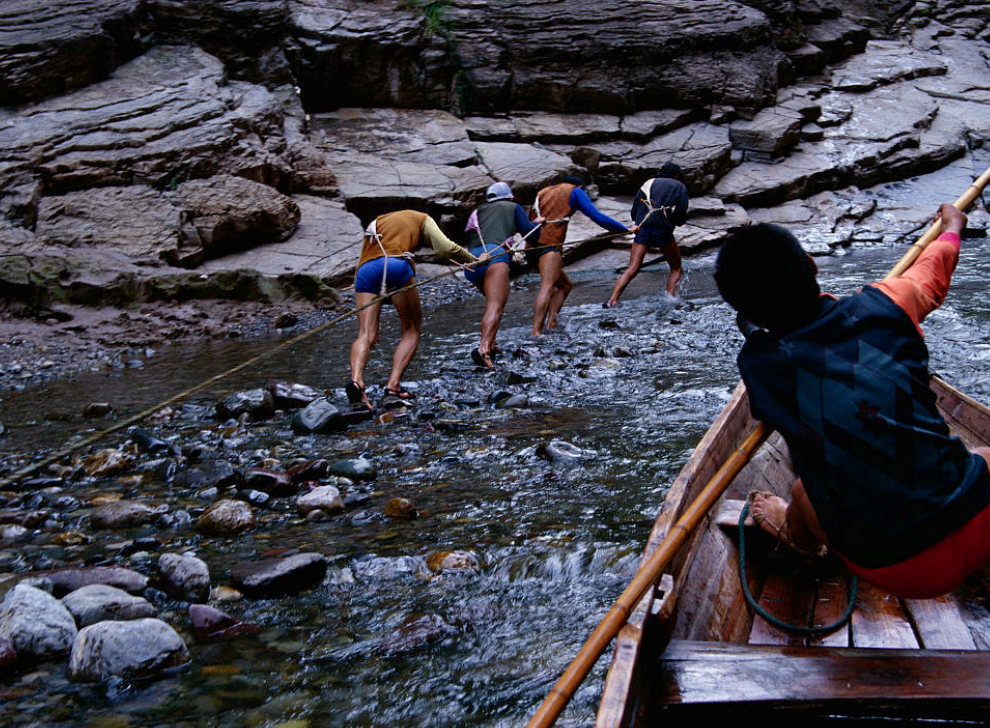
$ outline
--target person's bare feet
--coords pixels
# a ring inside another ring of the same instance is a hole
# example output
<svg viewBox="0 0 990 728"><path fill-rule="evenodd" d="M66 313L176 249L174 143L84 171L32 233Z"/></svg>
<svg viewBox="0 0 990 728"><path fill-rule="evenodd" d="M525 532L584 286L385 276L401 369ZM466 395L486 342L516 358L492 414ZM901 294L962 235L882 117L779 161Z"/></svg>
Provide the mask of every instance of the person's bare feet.
<svg viewBox="0 0 990 728"><path fill-rule="evenodd" d="M750 513L756 523L765 531L775 537L781 537L786 521L786 514L788 503L782 497L762 492L756 492L750 495Z"/></svg>
<svg viewBox="0 0 990 728"><path fill-rule="evenodd" d="M781 497L771 493L757 491L750 494L750 514L755 522L765 531L776 538L782 543L804 556L816 558L822 558L827 552L826 546L815 538L806 528L791 528L788 518L789 503Z"/></svg>

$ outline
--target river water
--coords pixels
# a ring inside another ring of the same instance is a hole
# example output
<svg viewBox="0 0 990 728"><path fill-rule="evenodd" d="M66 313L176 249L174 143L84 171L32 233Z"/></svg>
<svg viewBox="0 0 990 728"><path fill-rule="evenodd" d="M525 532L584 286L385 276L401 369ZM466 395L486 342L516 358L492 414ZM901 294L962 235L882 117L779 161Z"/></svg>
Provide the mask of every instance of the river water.
<svg viewBox="0 0 990 728"><path fill-rule="evenodd" d="M15 573L58 563L115 563L151 573L156 554L118 555L137 536L153 536L167 550L193 550L210 565L215 584L225 581L229 567L272 551L319 551L332 561L324 585L298 596L220 604L230 614L263 626L261 635L207 647L190 643L193 661L187 669L146 684L83 685L68 681L63 665L51 663L0 681L0 724L15 726L491 726L523 725L631 577L664 492L739 380L733 360L742 339L711 281L712 253L688 259L679 303L663 298L664 265L642 272L614 312L600 309L616 275L610 263L576 272L562 332L535 342L527 338L535 281L521 280L512 293L499 339L507 358L502 372L482 375L469 362L483 305L479 296L435 308L429 304L422 346L407 377L420 394L417 414L384 424L358 426L339 436L295 437L282 421L226 431L206 416L207 407L228 391L255 387L274 377L322 387L342 387L354 323L320 334L194 398L161 435L185 442L199 439L249 465L266 458L367 456L380 475L347 513L322 523L300 519L288 503L265 510L255 531L235 539L205 538L188 529L94 533L86 546L58 548L46 532L0 547L0 572ZM2 443L5 454L53 448L101 423L82 422L78 414L87 401L111 400L123 416L274 345L274 340L219 342L158 351L139 369L83 376L6 397L2 419L11 431ZM990 309L985 292L990 266L985 239L966 240L949 299L925 324L935 372L982 402L990 402ZM904 250L888 241L817 258L823 289L842 295L884 275ZM205 506L195 493L173 492L163 479L149 476L138 486L118 480L64 488L85 506L63 517L66 530L86 530L87 500L97 493L120 493L194 511ZM558 725L591 725L608 662L605 656L583 685ZM945 188L934 178L876 189L870 193L934 211ZM480 570L436 575L426 567L425 556L442 548L469 551L479 559ZM397 328L388 314L366 379L383 383ZM380 516L385 503L396 494L411 499L421 515L414 521L393 521ZM551 440L562 440L584 451L576 460L550 460L543 451ZM497 410L488 401L498 391L526 394L527 407ZM187 623L182 605L167 601L160 616L183 631Z"/></svg>

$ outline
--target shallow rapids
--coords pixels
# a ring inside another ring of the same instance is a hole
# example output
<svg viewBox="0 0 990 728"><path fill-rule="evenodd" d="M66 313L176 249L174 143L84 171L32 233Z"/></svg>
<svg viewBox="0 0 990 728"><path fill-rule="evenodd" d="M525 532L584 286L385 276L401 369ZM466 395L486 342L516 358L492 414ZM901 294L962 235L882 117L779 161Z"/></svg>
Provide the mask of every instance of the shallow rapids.
<svg viewBox="0 0 990 728"><path fill-rule="evenodd" d="M263 626L262 635L209 646L190 644L194 663L184 671L144 684L81 685L68 681L63 665L46 664L0 681L0 725L80 726L517 726L525 722L629 580L666 489L739 380L733 359L742 339L711 281L712 254L687 260L679 303L664 299L665 265L648 268L634 281L617 310L602 310L622 256L610 255L572 275L576 285L563 315L564 331L533 342L528 335L535 279L516 282L499 337L505 364L497 374L477 372L469 360L484 303L477 297L435 308L428 299L423 343L406 377L419 395L414 415L379 425L357 425L341 435L298 437L281 421L227 431L210 418L209 407L226 392L255 387L274 377L342 391L353 322L313 338L193 401L159 433L255 461L266 458L367 456L380 472L371 486L356 489L345 513L326 521L301 520L287 503L259 511L259 527L239 538L205 538L190 529L93 532L84 547L56 547L45 534L0 546L0 572L15 573L53 565L111 562L148 572L158 555L142 551L121 557L126 543L148 536L170 550L190 549L209 564L215 584L224 582L230 566L271 552L318 551L332 560L324 585L297 596L222 604L225 611ZM153 353L140 368L49 383L45 388L8 395L3 403L4 453L51 449L100 423L80 420L79 411L90 401L109 400L123 416L247 358L274 342L219 342ZM985 239L967 239L948 300L924 325L936 373L982 402L990 402L990 310L985 293L990 267ZM842 295L883 276L905 249L882 243L817 258L823 289ZM86 531L86 503L94 494L121 492L193 511L206 505L195 493L172 493L164 478L147 478L139 487L107 481L38 496L39 505L61 495L75 496L82 506L65 517L65 529ZM601 659L558 725L591 725L608 659ZM426 555L445 548L471 551L481 563L477 572L435 574L426 567ZM394 315L388 311L366 380L382 384L397 334ZM414 521L391 521L382 515L385 502L397 494L410 499L420 514ZM490 401L498 391L527 395L527 406L497 410ZM165 601L160 616L183 631L184 605ZM555 453L546 446L557 439L575 446ZM936 197L916 202L936 208Z"/></svg>

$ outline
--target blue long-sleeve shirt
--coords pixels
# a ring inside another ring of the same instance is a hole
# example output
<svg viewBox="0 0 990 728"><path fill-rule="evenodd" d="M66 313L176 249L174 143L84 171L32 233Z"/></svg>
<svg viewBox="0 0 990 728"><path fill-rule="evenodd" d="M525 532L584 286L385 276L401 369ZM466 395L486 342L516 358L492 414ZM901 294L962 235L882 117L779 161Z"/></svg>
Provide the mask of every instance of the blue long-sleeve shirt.
<svg viewBox="0 0 990 728"><path fill-rule="evenodd" d="M581 187L575 187L569 198L569 204L571 208L584 214L595 223L604 228L614 232L626 232L628 228L622 224L598 210L586 192Z"/></svg>

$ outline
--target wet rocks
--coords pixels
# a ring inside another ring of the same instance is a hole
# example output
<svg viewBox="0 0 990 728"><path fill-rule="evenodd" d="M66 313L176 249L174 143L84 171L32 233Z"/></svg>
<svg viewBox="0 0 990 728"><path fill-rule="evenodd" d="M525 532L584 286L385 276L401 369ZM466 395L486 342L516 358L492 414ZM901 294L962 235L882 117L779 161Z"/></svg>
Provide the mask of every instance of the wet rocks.
<svg viewBox="0 0 990 728"><path fill-rule="evenodd" d="M83 467L91 477L101 477L124 472L130 468L134 459L128 454L116 449L102 449L88 456L83 462Z"/></svg>
<svg viewBox="0 0 990 728"><path fill-rule="evenodd" d="M434 572L459 571L479 571L481 567L478 558L470 552L455 550L445 550L431 553L427 557L426 562L429 569Z"/></svg>
<svg viewBox="0 0 990 728"><path fill-rule="evenodd" d="M106 620L131 620L156 616L156 610L152 604L142 597L132 595L125 591L111 586L95 584L83 587L68 594L62 598L62 602L75 619L77 625L81 628Z"/></svg>
<svg viewBox="0 0 990 728"><path fill-rule="evenodd" d="M344 510L344 504L339 489L330 485L322 485L314 488L310 491L298 497L295 504L301 514L308 515L315 510L327 514L331 514Z"/></svg>
<svg viewBox="0 0 990 728"><path fill-rule="evenodd" d="M0 637L0 674L5 674L16 669L18 665L18 661L16 652L10 642Z"/></svg>
<svg viewBox="0 0 990 728"><path fill-rule="evenodd" d="M255 523L255 518L252 510L248 504L235 500L224 499L212 504L198 519L196 525L198 531L207 535L218 536L227 536L239 533L253 527Z"/></svg>
<svg viewBox="0 0 990 728"><path fill-rule="evenodd" d="M210 590L210 573L208 565L202 560L190 554L165 553L158 558L158 569L164 583L166 591L186 601L200 602L208 600Z"/></svg>
<svg viewBox="0 0 990 728"><path fill-rule="evenodd" d="M433 614L421 614L408 616L399 626L383 639L381 647L384 652L391 654L401 654L406 653L443 638L457 633L457 628L439 615Z"/></svg>
<svg viewBox="0 0 990 728"><path fill-rule="evenodd" d="M189 662L191 658L183 640L171 626L158 619L147 618L129 621L103 621L81 629L71 650L69 670L74 679L86 681L99 681L112 677L131 679L152 676L165 669L177 667Z"/></svg>
<svg viewBox="0 0 990 728"><path fill-rule="evenodd" d="M329 464L329 473L336 476L350 479L356 481L370 481L377 478L378 472L376 467L371 461L364 458L353 459L349 458L335 461Z"/></svg>
<svg viewBox="0 0 990 728"><path fill-rule="evenodd" d="M220 490L239 485L243 480L243 474L229 462L225 460L211 460L186 469L177 475L175 481L176 486L182 488L215 488Z"/></svg>
<svg viewBox="0 0 990 728"><path fill-rule="evenodd" d="M53 585L53 594L60 596L92 584L104 584L116 587L132 593L140 592L146 588L148 583L147 577L140 573L130 569L119 567L94 566L90 567L60 569L35 573Z"/></svg>
<svg viewBox="0 0 990 728"><path fill-rule="evenodd" d="M98 529L119 529L151 524L168 511L168 505L152 506L144 503L125 500L118 500L101 505L94 509L90 517L91 527Z"/></svg>
<svg viewBox="0 0 990 728"><path fill-rule="evenodd" d="M224 612L203 604L191 604L188 613L194 639L198 642L212 642L223 641L243 636L255 635L261 632L261 627L255 624L247 623L230 616Z"/></svg>
<svg viewBox="0 0 990 728"><path fill-rule="evenodd" d="M291 424L294 431L301 434L312 433L324 433L340 431L345 428L346 424L343 420L340 410L325 397L321 397L312 401L294 415Z"/></svg>
<svg viewBox="0 0 990 728"><path fill-rule="evenodd" d="M386 504L385 509L385 515L391 518L401 520L411 520L417 518L418 513L412 502L405 498L399 497L391 498Z"/></svg>
<svg viewBox="0 0 990 728"><path fill-rule="evenodd" d="M38 588L23 583L17 585L7 593L0 605L0 639L7 640L20 658L42 659L62 654L69 651L76 637L77 627L72 615L61 602L50 594Z"/></svg>
<svg viewBox="0 0 990 728"><path fill-rule="evenodd" d="M291 594L313 587L321 582L327 570L327 559L318 553L301 553L291 556L239 564L231 569L230 576L235 586L249 596L265 596Z"/></svg>
<svg viewBox="0 0 990 728"><path fill-rule="evenodd" d="M245 471L244 478L244 487L248 489L255 489L275 497L293 496L299 489L297 482L287 473L274 471L263 468L250 468Z"/></svg>
<svg viewBox="0 0 990 728"><path fill-rule="evenodd" d="M274 403L272 395L268 390L262 388L238 392L217 403L217 415L219 420L235 419L242 415L246 415L250 419L258 421L270 418L274 413Z"/></svg>
<svg viewBox="0 0 990 728"><path fill-rule="evenodd" d="M275 380L271 380L265 384L265 388L272 396L274 404L277 409L297 409L305 406L322 396L322 393L304 384Z"/></svg>

